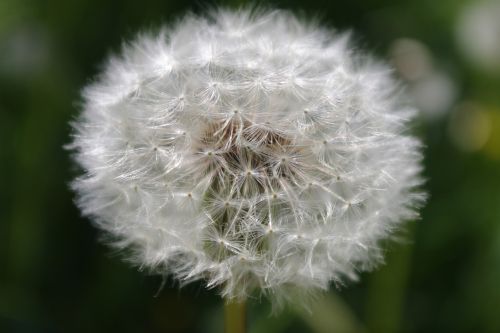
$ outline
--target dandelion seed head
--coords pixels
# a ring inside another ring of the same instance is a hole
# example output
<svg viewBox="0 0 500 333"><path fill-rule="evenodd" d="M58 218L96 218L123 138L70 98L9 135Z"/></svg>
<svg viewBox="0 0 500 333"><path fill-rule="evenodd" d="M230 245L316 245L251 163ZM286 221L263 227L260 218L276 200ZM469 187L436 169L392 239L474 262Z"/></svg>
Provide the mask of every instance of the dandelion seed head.
<svg viewBox="0 0 500 333"><path fill-rule="evenodd" d="M224 297L244 299L257 291L278 301L295 289L307 292L328 288L330 282L356 278L358 272L370 269L383 259L379 242L390 235L403 221L414 218L425 196L419 191L421 166L420 141L406 133L414 111L404 105L389 68L352 49L348 35L334 33L315 24L302 22L291 13L281 11L217 10L207 17L189 16L158 33L142 34L124 47L121 54L110 59L102 75L83 91L83 111L73 125L75 130L72 147L76 160L85 173L73 182L81 210L110 236L117 247L131 249L135 264L161 274L171 274L184 283L202 279L209 288L217 286Z"/></svg>

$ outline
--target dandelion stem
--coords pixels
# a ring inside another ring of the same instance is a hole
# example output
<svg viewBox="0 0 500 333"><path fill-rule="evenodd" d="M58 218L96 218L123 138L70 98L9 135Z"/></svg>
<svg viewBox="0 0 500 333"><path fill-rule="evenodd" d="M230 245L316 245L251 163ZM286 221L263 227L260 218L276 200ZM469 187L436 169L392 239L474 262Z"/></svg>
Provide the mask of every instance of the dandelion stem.
<svg viewBox="0 0 500 333"><path fill-rule="evenodd" d="M246 333L246 307L244 301L240 302L236 301L226 301L224 305L224 327L225 325L224 333Z"/></svg>

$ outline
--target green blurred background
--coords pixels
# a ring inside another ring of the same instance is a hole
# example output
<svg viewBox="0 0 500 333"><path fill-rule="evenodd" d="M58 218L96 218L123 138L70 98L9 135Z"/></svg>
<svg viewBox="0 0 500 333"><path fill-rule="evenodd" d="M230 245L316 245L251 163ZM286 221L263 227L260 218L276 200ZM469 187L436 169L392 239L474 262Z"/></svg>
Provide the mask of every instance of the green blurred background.
<svg viewBox="0 0 500 333"><path fill-rule="evenodd" d="M407 0L364 0L342 1L298 0L259 3L293 10L307 17L318 17L326 24L341 30L352 29L358 45L393 63L410 96L423 112L414 127L425 143L425 175L430 198L420 221L409 222L400 242L387 244L387 263L375 272L362 274L360 281L331 291L315 303L310 314L291 306L277 316L269 316L270 307L266 300L253 300L249 306L249 332L500 332L500 1ZM154 28L171 21L189 9L202 14L213 3L199 1L0 0L0 332L222 332L222 302L214 291L206 291L201 284L192 284L180 290L174 281L144 274L131 267L99 241L98 231L75 208L68 184L78 172L63 147L69 140L69 122L78 112L79 91L97 72L109 52L118 50L122 41L132 37L138 30ZM244 1L220 2L228 6L240 6Z"/></svg>

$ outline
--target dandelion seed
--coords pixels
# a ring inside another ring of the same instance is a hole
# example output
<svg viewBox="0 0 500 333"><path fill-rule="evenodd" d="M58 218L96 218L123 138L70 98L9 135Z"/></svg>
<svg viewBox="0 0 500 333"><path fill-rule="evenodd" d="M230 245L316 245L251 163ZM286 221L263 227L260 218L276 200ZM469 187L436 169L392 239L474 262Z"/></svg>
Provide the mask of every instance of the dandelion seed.
<svg viewBox="0 0 500 333"><path fill-rule="evenodd" d="M81 210L116 240L115 246L133 249L135 263L160 274L170 274L182 281L204 280L207 287L218 287L223 297L244 299L256 292L268 295L275 302L287 297L290 287L305 292L328 289L329 283L356 277L358 272L375 265L383 255L378 243L404 221L417 217L416 209L425 198L419 189L421 165L420 142L405 132L414 112L402 104L397 85L391 78L387 67L353 51L346 35L336 34L312 24L305 24L293 15L282 11L262 12L216 10L209 18L190 16L158 34L142 35L123 48L121 56L112 58L101 77L84 90L82 115L74 123L75 134L71 149L84 174L73 183Z"/></svg>

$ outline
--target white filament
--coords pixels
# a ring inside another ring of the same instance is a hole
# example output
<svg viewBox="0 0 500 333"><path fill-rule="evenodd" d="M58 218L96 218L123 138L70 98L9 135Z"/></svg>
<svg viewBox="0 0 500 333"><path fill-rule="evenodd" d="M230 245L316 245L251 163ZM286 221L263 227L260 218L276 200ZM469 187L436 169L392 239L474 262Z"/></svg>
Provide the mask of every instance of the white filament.
<svg viewBox="0 0 500 333"><path fill-rule="evenodd" d="M305 24L288 12L217 11L207 18L188 16L173 27L151 35L145 34L123 47L122 55L110 59L101 77L84 90L84 107L80 118L74 123L75 133L72 146L77 161L86 172L73 183L81 210L110 235L115 246L133 250L133 262L162 274L171 274L182 281L205 280L208 287L219 286L223 296L245 298L256 289L277 301L292 288L307 292L327 288L330 282L356 277L357 272L370 269L383 258L378 242L389 235L402 221L416 217L415 209L425 197L417 188L420 183L420 142L404 132L413 110L403 107L388 68L354 52L346 35L336 35L313 24Z"/></svg>

